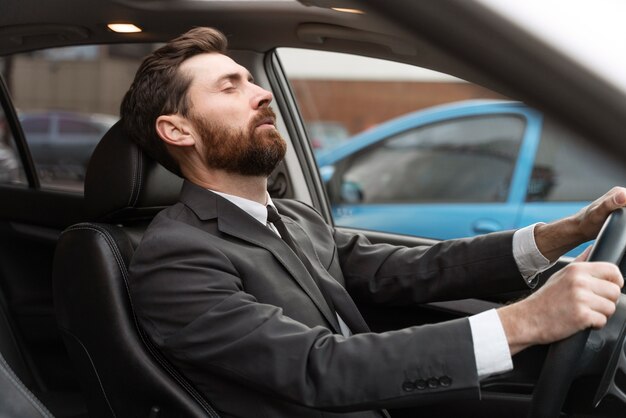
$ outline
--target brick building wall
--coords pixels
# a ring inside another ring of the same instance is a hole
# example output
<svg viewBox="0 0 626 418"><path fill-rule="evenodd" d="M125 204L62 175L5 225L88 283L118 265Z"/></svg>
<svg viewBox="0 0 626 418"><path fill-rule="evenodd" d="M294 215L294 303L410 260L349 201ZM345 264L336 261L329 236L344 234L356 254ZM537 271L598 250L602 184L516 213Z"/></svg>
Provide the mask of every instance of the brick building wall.
<svg viewBox="0 0 626 418"><path fill-rule="evenodd" d="M341 80L328 80L292 79L291 84L305 121L333 121L340 122L353 134L392 118L414 111L441 104L457 101L475 99L506 99L491 91L469 83L459 82L376 81L364 80L355 81Z"/></svg>

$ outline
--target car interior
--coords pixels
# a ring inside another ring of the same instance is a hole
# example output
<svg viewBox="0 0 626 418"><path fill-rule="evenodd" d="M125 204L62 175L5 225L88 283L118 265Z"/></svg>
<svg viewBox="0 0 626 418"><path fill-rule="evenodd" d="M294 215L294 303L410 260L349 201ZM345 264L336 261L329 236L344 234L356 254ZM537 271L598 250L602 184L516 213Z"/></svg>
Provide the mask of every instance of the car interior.
<svg viewBox="0 0 626 418"><path fill-rule="evenodd" d="M63 46L164 42L195 26L215 26L227 35L232 58L252 72L256 83L273 92L278 128L289 143L288 155L269 180L271 197L299 199L314 206L332 224L330 206L294 95L275 48L292 47L350 53L400 62L449 73L532 105L593 140L622 163L626 160L626 143L621 139L626 112L623 92L531 34L478 3L453 0L435 2L406 0L390 1L378 0L245 0L239 1L195 0L47 0L5 0L0 8L0 76L0 119L7 120L4 129L14 147L22 174L18 180L0 185L0 413L18 417L220 417L218 411L155 348L137 324L127 286L128 264L145 228L158 211L176 202L182 180L152 161L124 136L119 123L112 126L97 146L88 164L83 191L48 188L40 177L19 119L19 108L6 77L14 55ZM481 399L389 411L392 417L472 417L527 416L533 407L533 395L550 347L531 347L514 357L514 371L482 380ZM590 340L603 347L583 358L584 367L568 392L563 411L570 416L623 416L624 375L614 359L623 349L623 320L605 333L592 333ZM524 297L528 292L493 296L487 300L439 301L416 307L383 308L362 304L358 305L374 332L465 317ZM412 246L434 244L433 239L363 230L370 241ZM126 35L107 29L107 23L135 23L144 31ZM565 257L538 278L540 283L572 260ZM593 404L599 390L610 394L596 409ZM358 9L365 13L346 13L331 8Z"/></svg>

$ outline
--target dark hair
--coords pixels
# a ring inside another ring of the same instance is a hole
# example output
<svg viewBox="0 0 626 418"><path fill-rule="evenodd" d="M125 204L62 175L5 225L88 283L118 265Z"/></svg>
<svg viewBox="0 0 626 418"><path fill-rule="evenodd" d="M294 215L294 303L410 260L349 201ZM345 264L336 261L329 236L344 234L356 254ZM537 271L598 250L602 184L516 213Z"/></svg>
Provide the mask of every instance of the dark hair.
<svg viewBox="0 0 626 418"><path fill-rule="evenodd" d="M175 114L188 115L189 107L187 92L192 80L189 75L180 72L179 67L186 60L196 55L215 52L225 54L227 49L226 36L216 29L204 27L197 27L172 40L145 58L138 69L133 82L125 95L121 105L120 112L124 129L133 141L148 155L169 170L180 176L181 172L178 162L169 153L164 142L159 137L156 130L156 120L160 115Z"/></svg>

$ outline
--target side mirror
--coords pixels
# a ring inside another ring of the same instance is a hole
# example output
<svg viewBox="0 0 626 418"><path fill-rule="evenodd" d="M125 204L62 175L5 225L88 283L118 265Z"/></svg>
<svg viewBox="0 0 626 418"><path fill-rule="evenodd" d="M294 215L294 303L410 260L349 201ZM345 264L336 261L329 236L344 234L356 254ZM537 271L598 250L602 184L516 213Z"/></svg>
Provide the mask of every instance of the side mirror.
<svg viewBox="0 0 626 418"><path fill-rule="evenodd" d="M331 201L333 205L342 203L353 204L357 204L362 202L364 197L362 189L358 183L349 181L343 181L340 175L334 176L338 173L335 165L326 165L320 167L319 172L324 185Z"/></svg>
<svg viewBox="0 0 626 418"><path fill-rule="evenodd" d="M534 166L532 172L527 191L527 201L543 201L552 190L556 182L556 177L554 172L550 167Z"/></svg>
<svg viewBox="0 0 626 418"><path fill-rule="evenodd" d="M320 175L322 180L325 186L330 181L333 176L335 172L335 166L331 165L326 165L319 168Z"/></svg>
<svg viewBox="0 0 626 418"><path fill-rule="evenodd" d="M340 195L342 203L355 204L362 203L364 197L363 192L359 184L352 182L348 181L341 184L341 190Z"/></svg>

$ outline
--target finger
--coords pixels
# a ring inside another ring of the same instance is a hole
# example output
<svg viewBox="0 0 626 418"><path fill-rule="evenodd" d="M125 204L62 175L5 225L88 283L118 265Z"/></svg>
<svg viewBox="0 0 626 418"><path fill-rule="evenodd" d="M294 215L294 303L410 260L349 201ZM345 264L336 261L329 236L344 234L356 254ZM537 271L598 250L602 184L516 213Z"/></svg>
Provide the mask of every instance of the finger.
<svg viewBox="0 0 626 418"><path fill-rule="evenodd" d="M621 293L620 287L614 283L595 278L590 279L590 290L596 295L616 303L619 298Z"/></svg>
<svg viewBox="0 0 626 418"><path fill-rule="evenodd" d="M587 328L590 327L595 329L599 329L605 326L608 320L607 316L601 313L594 311L590 311L588 315L588 318L589 322Z"/></svg>
<svg viewBox="0 0 626 418"><path fill-rule="evenodd" d="M626 189L622 187L616 187L615 189L614 187L613 201L616 206L617 207L621 207L625 205L626 203Z"/></svg>
<svg viewBox="0 0 626 418"><path fill-rule="evenodd" d="M590 245L580 254L576 257L574 261L577 262L582 262L587 261L590 252L593 247L593 246Z"/></svg>
<svg viewBox="0 0 626 418"><path fill-rule="evenodd" d="M585 303L589 309L595 312L601 313L607 317L613 315L616 309L616 300L610 299L600 296L596 294L589 294Z"/></svg>
<svg viewBox="0 0 626 418"><path fill-rule="evenodd" d="M615 264L607 262L586 262L584 263L577 263L575 267L578 271L583 272L597 279L601 279L610 282L614 283L621 288L624 284L624 280L619 269Z"/></svg>
<svg viewBox="0 0 626 418"><path fill-rule="evenodd" d="M603 212L609 213L620 207L624 206L626 203L626 189L619 187L613 187L605 196L601 204Z"/></svg>

